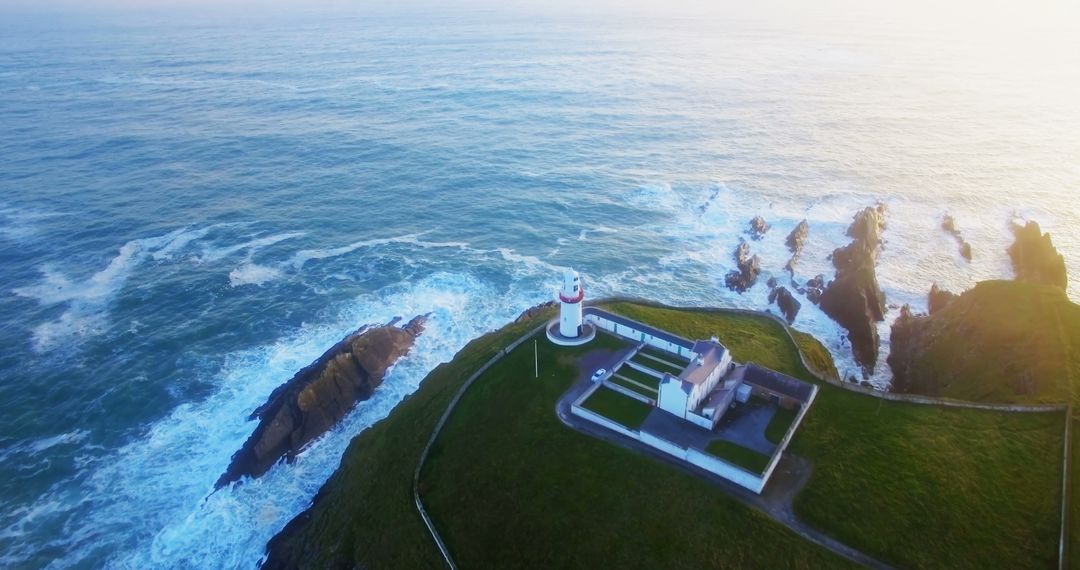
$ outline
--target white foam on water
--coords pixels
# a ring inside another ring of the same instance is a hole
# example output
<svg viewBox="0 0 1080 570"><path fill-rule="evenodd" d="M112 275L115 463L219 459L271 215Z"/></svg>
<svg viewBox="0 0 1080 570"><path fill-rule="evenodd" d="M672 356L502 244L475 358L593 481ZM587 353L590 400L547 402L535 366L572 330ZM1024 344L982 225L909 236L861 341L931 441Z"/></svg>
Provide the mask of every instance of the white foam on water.
<svg viewBox="0 0 1080 570"><path fill-rule="evenodd" d="M24 242L36 237L39 232L38 222L42 220L66 215L65 214L22 209L18 208L2 207L0 211L0 237L16 242Z"/></svg>
<svg viewBox="0 0 1080 570"><path fill-rule="evenodd" d="M150 428L144 437L85 467L90 471L83 483L59 487L45 494L36 504L47 510L41 516L66 518L64 556L52 565L67 568L110 552L110 568L250 567L262 554L266 541L303 508L337 466L350 438L388 414L439 363L449 361L468 341L511 320L521 309L546 298L543 291L500 291L470 274L436 273L411 284L396 285L360 299L342 310L336 322L304 326L280 341L229 356L223 369L211 378L218 390L204 401L184 403ZM431 313L426 329L409 355L396 364L370 400L361 403L344 421L302 453L294 464L279 464L262 478L212 493L214 482L255 427L245 417L277 387L356 327ZM113 533L114 528L143 529L143 534ZM82 498L72 504L72 493Z"/></svg>
<svg viewBox="0 0 1080 570"><path fill-rule="evenodd" d="M122 245L105 268L81 280L60 272L52 265L41 266L42 281L35 285L17 288L12 291L15 295L35 299L42 306L66 305L67 309L58 319L37 325L34 329L33 338L35 349L39 352L47 351L62 341L74 337L87 336L101 332L106 326L108 305L124 286L134 269L145 260L150 252L182 235L181 229L161 236L132 240Z"/></svg>
<svg viewBox="0 0 1080 570"><path fill-rule="evenodd" d="M536 256L521 254L510 248L496 248L496 250L505 261L524 265L533 270L537 270L552 275L559 275L566 267L543 261Z"/></svg>
<svg viewBox="0 0 1080 570"><path fill-rule="evenodd" d="M204 238L213 230L222 227L227 227L241 225L233 223L222 223L220 224L215 224L202 228L191 230L185 229L180 231L170 240L159 249L152 254L153 259L158 260L170 260L178 253L188 247L191 243Z"/></svg>
<svg viewBox="0 0 1080 570"><path fill-rule="evenodd" d="M578 238L578 241L586 241L591 234L612 234L620 232L617 228L612 228L605 226L599 226L595 227L580 230ZM566 245L561 241L566 241L562 238L560 238L560 245Z"/></svg>
<svg viewBox="0 0 1080 570"><path fill-rule="evenodd" d="M856 212L879 201L879 197L849 189L827 193L807 204L763 200L756 192L745 191L723 184L676 190L668 183L646 185L631 193L628 201L668 218L657 226L660 238L671 245L671 253L660 258L657 265L641 265L600 279L606 289L679 304L726 306L779 312L768 304L766 282L771 276L790 289L803 306L793 326L817 336L832 353L842 376L862 379L861 369L855 364L845 331L795 289L783 267L790 255L785 242L787 234L804 218L811 224L808 241L795 271L797 285L820 273L830 280L836 275L829 257L834 249L850 242L845 232ZM959 258L956 243L939 228L943 207L897 197L885 197L888 225L878 268L879 281L890 305L885 322L877 324L882 343L878 364L869 380L878 387L887 388L892 375L887 365L889 332L902 304L911 304L915 310L924 310L930 285L936 281L959 292L981 280L1009 277L1008 261L1003 252L1012 238L1007 229L1008 212L958 210L954 213L976 251L976 259L971 265ZM733 252L741 238L748 241L751 253L761 256L763 270L756 286L741 295L725 288L724 275L735 268ZM750 240L746 233L751 217L761 214L772 227L763 240ZM694 287L686 276L703 277L710 282Z"/></svg>
<svg viewBox="0 0 1080 570"><path fill-rule="evenodd" d="M273 245L286 240L293 239L304 236L305 232L287 232L263 237L247 241L240 244L216 248L208 246L204 246L202 255L198 258L200 262L209 262L218 261L245 250L249 255L260 249Z"/></svg>
<svg viewBox="0 0 1080 570"><path fill-rule="evenodd" d="M344 246L327 248L306 249L295 253L287 264L296 269L300 269L309 261L333 258L348 254L363 248L368 248L395 243L418 243L420 236L429 232L421 232L385 238L378 238L358 241Z"/></svg>
<svg viewBox="0 0 1080 570"><path fill-rule="evenodd" d="M262 285L270 281L278 279L282 274L280 270L274 267L270 267L248 262L243 265L232 270L229 274L229 278L230 286L235 288L246 285Z"/></svg>

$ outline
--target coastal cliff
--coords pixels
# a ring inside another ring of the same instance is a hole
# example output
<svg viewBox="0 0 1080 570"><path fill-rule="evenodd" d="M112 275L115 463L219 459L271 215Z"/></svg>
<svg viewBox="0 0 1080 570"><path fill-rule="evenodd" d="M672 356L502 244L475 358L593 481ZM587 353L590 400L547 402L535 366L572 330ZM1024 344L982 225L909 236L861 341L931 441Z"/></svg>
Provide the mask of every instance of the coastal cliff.
<svg viewBox="0 0 1080 570"><path fill-rule="evenodd" d="M1066 291L1068 278L1064 258L1054 247L1049 233L1044 234L1036 221L1028 221L1025 225L1014 224L1012 228L1016 240L1007 250L1016 276L1015 280L1054 286Z"/></svg>
<svg viewBox="0 0 1080 570"><path fill-rule="evenodd" d="M259 477L283 457L290 462L309 443L324 433L348 413L358 401L369 398L382 381L387 369L410 350L418 336L423 332L427 316L417 316L403 327L396 326L396 320L382 326L361 328L335 345L314 362L297 373L293 378L273 392L265 403L254 411L249 419L258 419L259 423L254 432L232 459L229 466L216 483L217 489L246 477Z"/></svg>
<svg viewBox="0 0 1080 570"><path fill-rule="evenodd" d="M849 245L836 249L832 255L832 262L836 270L836 277L824 290L820 298L821 309L847 330L856 362L860 364L865 376L870 374L877 362L879 351L879 337L875 323L885 320L885 296L878 283L876 275L876 262L882 242L882 234L885 228L885 206L879 205L865 209L857 213L846 234L854 240Z"/></svg>
<svg viewBox="0 0 1080 570"><path fill-rule="evenodd" d="M539 306L528 311L513 323L495 332L486 334L468 343L450 362L439 365L426 377L416 392L397 405L391 414L355 437L342 457L340 466L321 488L308 509L293 519L267 545L267 556L261 567L265 570L303 568L436 568L445 567L412 503L412 476L422 451L439 418L462 383L485 362L518 337L556 315L555 308Z"/></svg>
<svg viewBox="0 0 1080 570"><path fill-rule="evenodd" d="M1053 246L1049 234L1043 234L1038 223L1013 224L1014 242L1007 250L1014 268L1015 281L986 281L959 295L941 289L935 283L928 294L929 315L918 315L905 305L892 328L888 362L893 374L892 391L996 403L1061 402L1071 398L1075 372L1080 369L1080 358L1071 347L1080 343L1080 307L1069 300L1064 291L1067 284L1064 259Z"/></svg>
<svg viewBox="0 0 1080 570"><path fill-rule="evenodd" d="M930 315L916 315L906 305L893 326L888 361L893 373L892 391L992 403L1035 403L1067 401L1071 395L1074 370L1080 370L1080 356L1071 347L1080 344L1080 306L1072 303L1061 290L1051 286L1011 281L986 281L953 298L939 297Z"/></svg>

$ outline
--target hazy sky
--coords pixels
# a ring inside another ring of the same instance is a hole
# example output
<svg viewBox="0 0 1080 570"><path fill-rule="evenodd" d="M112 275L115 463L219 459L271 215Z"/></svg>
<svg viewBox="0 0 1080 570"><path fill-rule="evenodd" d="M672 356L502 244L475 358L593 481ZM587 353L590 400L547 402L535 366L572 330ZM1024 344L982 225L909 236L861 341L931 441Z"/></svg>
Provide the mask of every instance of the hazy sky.
<svg viewBox="0 0 1080 570"><path fill-rule="evenodd" d="M224 11L240 8L247 10L301 10L324 9L390 12L401 10L467 11L484 10L558 14L562 13L708 15L743 13L781 17L811 17L816 15L872 12L904 19L939 19L955 21L1013 23L1020 25L1037 21L1059 21L1065 17L1080 16L1080 2L1074 0L759 0L752 2L741 0L459 0L450 1L430 0L89 0L0 0L0 8L19 11L63 10L83 12L104 10L189 9Z"/></svg>

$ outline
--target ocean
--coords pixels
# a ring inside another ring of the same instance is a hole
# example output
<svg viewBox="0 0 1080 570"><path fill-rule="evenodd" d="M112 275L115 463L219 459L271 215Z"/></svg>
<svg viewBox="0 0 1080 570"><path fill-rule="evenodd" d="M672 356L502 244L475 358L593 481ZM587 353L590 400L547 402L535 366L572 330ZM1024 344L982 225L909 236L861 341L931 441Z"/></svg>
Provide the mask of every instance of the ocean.
<svg viewBox="0 0 1080 570"><path fill-rule="evenodd" d="M219 17L204 15L0 16L0 475L0 568L251 568L270 537L306 506L336 466L349 439L388 414L434 368L474 338L554 295L564 266L581 271L588 296L636 295L678 305L768 308L766 278L785 280L786 234L807 218L810 238L794 279L832 274L829 257L856 211L882 201L890 210L878 275L890 306L881 361L870 381L886 388L888 327L905 302L922 311L932 282L958 292L982 279L1009 278L1010 220L1037 219L1066 257L1075 301L1080 277L1080 55L1066 21L1049 22L1045 34L964 34L962 24L909 26L864 12L821 14L811 22L751 15L711 18L528 17L490 12ZM279 465L261 479L213 493L214 482L255 426L245 418L270 392L354 328L431 312L428 330L369 400L289 465ZM765 271L757 286L740 296L722 286L749 220L760 213L773 227L764 240L750 243ZM803 298L795 326L825 341L845 373L856 371L841 329ZM954 215L975 256L968 264L939 224L945 212Z"/></svg>

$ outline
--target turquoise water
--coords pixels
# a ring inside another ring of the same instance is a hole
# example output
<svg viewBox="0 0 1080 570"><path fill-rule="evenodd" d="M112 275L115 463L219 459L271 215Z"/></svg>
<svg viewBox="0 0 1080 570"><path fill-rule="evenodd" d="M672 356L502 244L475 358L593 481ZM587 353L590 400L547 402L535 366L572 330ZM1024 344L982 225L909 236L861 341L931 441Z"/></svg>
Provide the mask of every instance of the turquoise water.
<svg viewBox="0 0 1080 570"><path fill-rule="evenodd" d="M780 275L788 256L782 239L803 218L810 219L811 237L796 279L829 272L828 252L846 242L843 232L854 211L881 199L892 212L879 274L891 303L923 304L933 280L958 290L981 279L1009 277L1007 222L1016 215L1040 220L1066 255L1073 283L1080 278L1080 218L1074 194L1080 186L1080 52L1057 30L1032 42L1006 37L958 37L934 28L909 29L839 14L808 25L759 18L704 20L518 17L456 14L231 19L196 17L0 18L0 31L0 396L0 567L250 567L268 538L304 507L336 465L350 438L388 413L433 368L473 338L553 295L565 265L581 270L589 296L630 293L678 304L766 308L766 281L741 297L721 286L740 235L752 215L763 214L774 229L754 246L768 274ZM244 419L273 389L355 327L433 311L429 329L376 394L292 465L277 467L261 480L211 495L214 482L254 426ZM795 326L821 336L847 371L854 369L840 330L806 302ZM967 265L937 224L946 210L954 214L977 256ZM889 372L881 365L872 380L886 386Z"/></svg>

